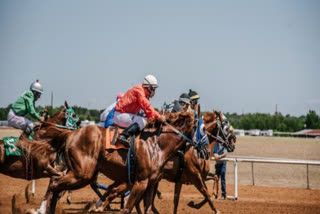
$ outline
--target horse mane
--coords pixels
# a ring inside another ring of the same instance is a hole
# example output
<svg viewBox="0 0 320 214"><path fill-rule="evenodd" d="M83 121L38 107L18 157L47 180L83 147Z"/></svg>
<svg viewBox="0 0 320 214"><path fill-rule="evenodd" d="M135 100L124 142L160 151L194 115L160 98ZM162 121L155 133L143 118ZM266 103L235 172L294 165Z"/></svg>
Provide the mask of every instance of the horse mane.
<svg viewBox="0 0 320 214"><path fill-rule="evenodd" d="M165 113L166 121L171 125L178 129L182 132L186 134L187 133L191 133L192 129L194 125L194 114L190 112L177 112L175 113Z"/></svg>
<svg viewBox="0 0 320 214"><path fill-rule="evenodd" d="M214 132L214 129L218 128L217 127L217 114L214 112L208 112L204 114L203 119L206 129L206 131L212 134L216 134L212 132Z"/></svg>
<svg viewBox="0 0 320 214"><path fill-rule="evenodd" d="M216 114L213 112L208 112L206 113L205 113L203 117L203 121L206 123L213 122L216 118Z"/></svg>
<svg viewBox="0 0 320 214"><path fill-rule="evenodd" d="M175 113L165 112L166 122L183 132L188 133L190 133L192 130L194 123L194 114L189 112L177 112ZM152 121L149 121L144 130L144 132L159 133L155 130L158 130L162 125L165 126L167 126L165 124L161 124L159 121L155 120L150 120Z"/></svg>
<svg viewBox="0 0 320 214"><path fill-rule="evenodd" d="M28 138L24 136L18 141L17 146L21 148L27 150L27 153L33 155L31 156L36 156L40 154L50 154L56 152L61 149L64 145L67 137L70 132L71 134L71 130L66 130L57 128L53 126L51 126L47 128L45 133L40 140L34 140L31 142Z"/></svg>

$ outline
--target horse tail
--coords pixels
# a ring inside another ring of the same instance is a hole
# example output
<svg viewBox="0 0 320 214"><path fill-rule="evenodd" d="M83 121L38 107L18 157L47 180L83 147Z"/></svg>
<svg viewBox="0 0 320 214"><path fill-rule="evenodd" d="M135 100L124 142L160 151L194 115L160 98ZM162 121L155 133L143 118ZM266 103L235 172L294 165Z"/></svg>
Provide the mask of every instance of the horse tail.
<svg viewBox="0 0 320 214"><path fill-rule="evenodd" d="M4 141L2 140L0 140L0 166L3 162L4 164L5 158L5 152Z"/></svg>

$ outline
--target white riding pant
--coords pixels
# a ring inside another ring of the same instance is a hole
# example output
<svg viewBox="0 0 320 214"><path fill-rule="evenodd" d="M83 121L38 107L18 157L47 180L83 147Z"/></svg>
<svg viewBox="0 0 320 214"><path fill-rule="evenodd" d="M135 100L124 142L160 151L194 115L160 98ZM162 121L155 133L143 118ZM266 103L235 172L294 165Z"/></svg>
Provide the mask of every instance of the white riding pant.
<svg viewBox="0 0 320 214"><path fill-rule="evenodd" d="M129 113L122 113L115 111L114 116L114 124L123 128L127 128L128 127L134 123L137 123L139 126L141 131L146 125L147 123L147 118L133 114Z"/></svg>
<svg viewBox="0 0 320 214"><path fill-rule="evenodd" d="M16 115L14 111L11 109L10 108L7 118L8 122L8 126L14 127L20 129L21 129L28 132L27 128L27 126L29 130L33 130L34 124L28 119L22 116Z"/></svg>
<svg viewBox="0 0 320 214"><path fill-rule="evenodd" d="M100 121L98 125L99 125L99 126L104 128L105 126L106 119L111 110L116 106L117 102L115 102L112 104L103 111L100 116Z"/></svg>

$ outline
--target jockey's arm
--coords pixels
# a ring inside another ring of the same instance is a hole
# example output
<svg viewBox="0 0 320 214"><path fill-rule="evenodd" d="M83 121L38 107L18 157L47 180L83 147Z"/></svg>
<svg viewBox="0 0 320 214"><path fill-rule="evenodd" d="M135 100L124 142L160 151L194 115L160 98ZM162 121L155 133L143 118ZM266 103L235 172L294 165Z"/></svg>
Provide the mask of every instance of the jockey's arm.
<svg viewBox="0 0 320 214"><path fill-rule="evenodd" d="M34 104L34 98L30 96L34 96L30 94L27 94L24 98L25 100L27 113L28 112L34 119L41 120L40 114L36 111Z"/></svg>

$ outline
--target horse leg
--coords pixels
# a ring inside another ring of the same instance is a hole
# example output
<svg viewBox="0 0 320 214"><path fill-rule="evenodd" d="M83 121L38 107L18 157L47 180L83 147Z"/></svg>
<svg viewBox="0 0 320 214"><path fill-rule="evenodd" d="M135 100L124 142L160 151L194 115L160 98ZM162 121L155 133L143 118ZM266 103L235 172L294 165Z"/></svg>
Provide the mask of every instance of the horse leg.
<svg viewBox="0 0 320 214"><path fill-rule="evenodd" d="M148 179L147 179L140 181L136 181L133 186L131 193L128 200L126 204L126 206L122 211L122 213L126 214L131 212L134 206L138 203L145 192L147 188L148 184Z"/></svg>
<svg viewBox="0 0 320 214"><path fill-rule="evenodd" d="M177 209L178 207L180 194L182 186L182 183L181 182L177 182L175 183L174 196L174 214L178 213L177 212Z"/></svg>
<svg viewBox="0 0 320 214"><path fill-rule="evenodd" d="M206 185L201 176L199 172L198 175L199 176L192 176L193 183L196 187L200 193L202 193L205 198L205 202L206 200L209 204L211 208L214 212L215 213L220 213L215 207L212 200L211 199L209 192ZM204 202L201 206L206 203Z"/></svg>
<svg viewBox="0 0 320 214"><path fill-rule="evenodd" d="M55 211L58 199L59 192L51 192L51 198L49 204L49 214L55 214Z"/></svg>
<svg viewBox="0 0 320 214"><path fill-rule="evenodd" d="M156 192L158 188L158 183L155 184L149 187L149 191L146 191L144 194L143 201L144 199L144 207L145 213L159 213L157 209L156 209L154 205L154 201L156 194Z"/></svg>
<svg viewBox="0 0 320 214"><path fill-rule="evenodd" d="M158 189L159 184L158 182L155 186L155 188L152 200L152 211L157 214L159 214L158 210L156 208L154 203L155 199L155 198L157 195L159 199L162 199L161 194L161 193ZM160 194L160 198L159 196Z"/></svg>
<svg viewBox="0 0 320 214"><path fill-rule="evenodd" d="M214 177L213 187L213 191L212 195L215 195L216 200L218 198L219 190L219 178L216 174Z"/></svg>
<svg viewBox="0 0 320 214"><path fill-rule="evenodd" d="M66 198L68 204L70 205L72 202L72 192L70 189L68 192L67 200Z"/></svg>
<svg viewBox="0 0 320 214"><path fill-rule="evenodd" d="M114 182L108 188L108 189L100 198L93 207L90 208L89 212L93 211L96 212L103 212L105 208L109 205L112 200L123 193L125 193L128 188L126 183L118 184L120 183Z"/></svg>
<svg viewBox="0 0 320 214"><path fill-rule="evenodd" d="M46 166L46 171L49 175L51 178L51 176L55 176L59 177L63 175L65 173L58 171L49 164Z"/></svg>

